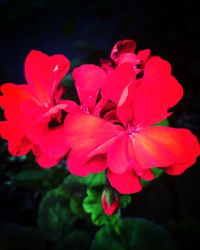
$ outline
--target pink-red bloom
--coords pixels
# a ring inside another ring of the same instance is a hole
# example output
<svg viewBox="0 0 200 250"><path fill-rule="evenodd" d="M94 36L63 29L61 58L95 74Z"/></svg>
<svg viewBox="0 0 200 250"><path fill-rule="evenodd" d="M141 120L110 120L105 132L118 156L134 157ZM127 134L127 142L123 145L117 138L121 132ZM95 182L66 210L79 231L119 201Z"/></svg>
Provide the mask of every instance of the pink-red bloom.
<svg viewBox="0 0 200 250"><path fill-rule="evenodd" d="M70 64L68 59L62 55L49 56L33 49L27 57L25 63L25 74L28 84L22 84L18 85L11 83L2 84L1 88L2 96L0 96L0 104L4 109L4 113L6 120L0 122L0 135L8 141L8 145L9 151L12 155L17 156L23 155L32 150L36 157L37 162L43 167L49 167L57 164L62 157L66 154L69 149L63 138L64 129L63 120L65 112L68 108L68 102L61 100L62 90L59 86L61 80L69 69Z"/></svg>
<svg viewBox="0 0 200 250"><path fill-rule="evenodd" d="M145 63L142 77L137 78L137 73L134 68L132 62L124 62L120 64L108 74L106 82L102 87L101 95L103 99L114 104L117 108L110 110L104 117L98 117L91 114L85 113L79 111L69 115L65 121L65 135L71 148L71 152L69 156L68 164L72 173L83 176L92 173L96 173L107 168L107 174L111 185L121 193L126 194L140 191L142 187L139 179L152 180L154 176L150 168L156 167L163 168L168 174L179 174L183 172L190 166L195 163L197 156L199 156L199 144L195 136L188 129L178 129L153 125L166 118L170 115L168 109L172 107L182 98L183 90L181 86L178 82L171 74L171 67L169 63L158 57L151 57Z"/></svg>
<svg viewBox="0 0 200 250"><path fill-rule="evenodd" d="M111 52L110 60L102 61L101 67L91 64L81 65L72 72L80 103L62 99L63 89L59 84L61 80L68 71L70 64L68 59L62 55L49 56L38 51L31 51L25 62L25 74L28 84L16 85L12 83L6 83L1 86L0 106L4 109L5 120L0 122L0 135L8 141L8 149L11 154L17 156L23 155L32 150L38 163L43 167L50 167L55 165L67 155L67 162L71 173L76 175L85 176L89 174L105 171L111 186L123 194L135 193L142 189L140 179L151 180L155 178L151 169L155 167L164 169L167 173L175 175L180 174L193 164L199 155L199 144L197 139L189 130L158 126L153 126L172 114L168 110L176 104L183 97L183 89L176 79L171 75L171 66L167 61L155 56L150 56L150 50L143 50L135 54L136 43L131 40L124 40L116 43ZM110 203L103 194L102 205L107 214L112 214L119 205L117 200Z"/></svg>

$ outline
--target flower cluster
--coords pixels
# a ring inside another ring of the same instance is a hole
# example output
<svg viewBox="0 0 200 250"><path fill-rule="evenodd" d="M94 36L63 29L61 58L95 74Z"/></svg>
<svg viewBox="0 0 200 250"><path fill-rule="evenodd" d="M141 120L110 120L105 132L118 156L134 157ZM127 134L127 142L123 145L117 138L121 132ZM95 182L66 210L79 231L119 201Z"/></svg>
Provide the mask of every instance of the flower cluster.
<svg viewBox="0 0 200 250"><path fill-rule="evenodd" d="M154 125L170 116L172 112L167 111L172 107L183 97L183 88L171 74L171 67L169 63L157 56L151 56L148 49L135 53L136 43L131 40L124 40L116 43L111 52L110 60L101 59L101 65L85 64L80 66L73 70L72 75L77 91L79 99L78 104L71 100L63 99L64 87L59 83L69 70L70 66L69 60L64 55L57 55L49 56L33 49L27 57L25 63L25 73L27 84L20 84L6 83L1 86L0 104L4 111L5 120L0 121L0 135L8 141L8 151L15 156L22 156L32 151L38 164L44 168L56 166L61 160L66 159L69 170L73 175L85 176L89 174L105 171L110 184L114 188L121 194L130 194L142 190L141 179L150 180L155 179L152 169L156 167L162 169L169 174L176 175L180 174L193 164L200 153L198 139L187 129L180 129ZM104 196L103 200L104 208L106 200Z"/></svg>

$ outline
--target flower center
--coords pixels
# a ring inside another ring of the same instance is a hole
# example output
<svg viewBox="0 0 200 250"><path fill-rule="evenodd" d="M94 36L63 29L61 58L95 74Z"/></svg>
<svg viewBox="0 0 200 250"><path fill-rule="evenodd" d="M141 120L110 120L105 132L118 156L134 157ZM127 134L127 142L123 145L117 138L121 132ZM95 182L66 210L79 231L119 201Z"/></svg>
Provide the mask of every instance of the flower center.
<svg viewBox="0 0 200 250"><path fill-rule="evenodd" d="M81 111L85 113L90 114L90 112L88 106L85 105L81 105L80 108Z"/></svg>
<svg viewBox="0 0 200 250"><path fill-rule="evenodd" d="M48 123L48 127L51 128L49 129L57 127L63 124L64 122L64 120L67 114L64 110L60 110L55 116L51 117L51 121Z"/></svg>
<svg viewBox="0 0 200 250"><path fill-rule="evenodd" d="M130 135L135 132L135 128L131 122L127 122L126 128L128 132L128 135Z"/></svg>

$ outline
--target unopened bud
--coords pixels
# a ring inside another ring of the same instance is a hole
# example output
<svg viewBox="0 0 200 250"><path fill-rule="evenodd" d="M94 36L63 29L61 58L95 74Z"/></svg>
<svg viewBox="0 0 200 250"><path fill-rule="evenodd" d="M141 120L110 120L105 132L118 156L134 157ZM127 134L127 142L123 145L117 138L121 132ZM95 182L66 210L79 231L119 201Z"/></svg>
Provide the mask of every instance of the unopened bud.
<svg viewBox="0 0 200 250"><path fill-rule="evenodd" d="M102 206L106 215L110 216L116 212L117 212L118 209L120 205L119 199L116 193L113 189L109 188L110 189L106 188L103 193L102 196Z"/></svg>

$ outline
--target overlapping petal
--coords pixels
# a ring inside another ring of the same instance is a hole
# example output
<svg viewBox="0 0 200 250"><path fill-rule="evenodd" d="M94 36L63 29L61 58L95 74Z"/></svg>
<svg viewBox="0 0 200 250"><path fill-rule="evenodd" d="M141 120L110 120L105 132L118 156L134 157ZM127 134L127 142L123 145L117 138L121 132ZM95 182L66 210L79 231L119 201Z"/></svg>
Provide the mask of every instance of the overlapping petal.
<svg viewBox="0 0 200 250"><path fill-rule="evenodd" d="M69 114L65 120L65 137L67 142L71 148L74 155L78 156L75 160L77 165L81 165L87 161L92 157L98 154L104 154L115 139L116 137L123 129L101 119L95 116L86 114L81 112L78 112L73 114Z"/></svg>
<svg viewBox="0 0 200 250"><path fill-rule="evenodd" d="M77 91L79 96L80 102L82 106L91 110L94 108L100 88L105 84L106 78L106 74L103 69L95 65L91 64L85 64L75 69L72 73L72 75L74 79Z"/></svg>
<svg viewBox="0 0 200 250"><path fill-rule="evenodd" d="M32 50L27 57L25 61L25 75L28 83L33 93L41 104L47 106L51 104L52 106L52 99L57 89L58 85L60 81L68 71L70 66L69 60L65 56L61 55L57 55L49 56L39 51Z"/></svg>
<svg viewBox="0 0 200 250"><path fill-rule="evenodd" d="M120 174L125 172L130 168L132 164L132 160L129 154L128 145L129 147L129 140L130 140L128 136L126 136L126 131L124 131L121 135L117 137L117 138L108 149L107 156L108 166L111 171L115 173Z"/></svg>
<svg viewBox="0 0 200 250"><path fill-rule="evenodd" d="M79 176L86 176L90 174L98 173L104 171L107 167L107 161L106 154L98 154L91 158L87 161L85 163L81 164L80 161L77 156L76 151L74 151L72 150L69 154L67 160L67 164L69 168L70 173Z"/></svg>
<svg viewBox="0 0 200 250"><path fill-rule="evenodd" d="M175 165L183 164L184 168L182 169L183 171L194 163L199 155L199 144L197 139L189 130L185 129L177 129L168 127L160 126L155 126L144 129L137 133L132 133L131 137L134 147L135 157L140 166L144 169L155 167L167 167ZM177 173L181 171L177 168ZM176 171L175 166L173 171Z"/></svg>
<svg viewBox="0 0 200 250"><path fill-rule="evenodd" d="M135 173L134 171L127 171L121 174L117 174L112 172L113 171L108 171L108 177L111 184L119 193L126 194L130 194L138 192L142 189L142 186L139 180L139 178Z"/></svg>
<svg viewBox="0 0 200 250"><path fill-rule="evenodd" d="M60 159L52 157L54 156L49 157L43 153L39 145L33 145L33 146L32 150L34 155L36 159L36 161L41 167L46 168L50 168L58 164L60 160Z"/></svg>
<svg viewBox="0 0 200 250"><path fill-rule="evenodd" d="M116 64L118 64L120 55L126 53L134 54L136 46L136 45L135 41L131 40L120 40L122 41L118 41L114 46L111 52L110 57Z"/></svg>
<svg viewBox="0 0 200 250"><path fill-rule="evenodd" d="M126 86L131 83L134 83L136 75L132 65L129 63L124 63L120 65L109 74L108 73L106 84L102 86L102 90L101 93L103 98L109 100L110 100L116 104L117 105L121 95L121 93Z"/></svg>
<svg viewBox="0 0 200 250"><path fill-rule="evenodd" d="M174 77L170 73L171 69L169 63L163 60L158 57L154 58L153 57L145 64L144 78L138 80L134 83L127 86L123 91L120 99L118 111L118 116L125 125L128 122L132 122L135 127L140 126L148 126L156 123L164 119L169 116L168 109L173 106L181 99L183 95L183 91L182 87Z"/></svg>
<svg viewBox="0 0 200 250"><path fill-rule="evenodd" d="M26 88L25 86L27 86L24 84L20 85L16 85L12 83L6 83L1 86L0 90L2 94L2 95L0 98L0 107L1 105L4 109L4 115L6 119L12 120L16 122L20 120L19 116L21 115L21 105L24 101L29 100L35 101L35 99Z"/></svg>
<svg viewBox="0 0 200 250"><path fill-rule="evenodd" d="M8 140L8 149L11 154L15 156L22 156L29 152L32 148L32 144L21 130L19 126L18 126L12 122L8 121L1 121L0 124L0 133L1 137L7 140Z"/></svg>

